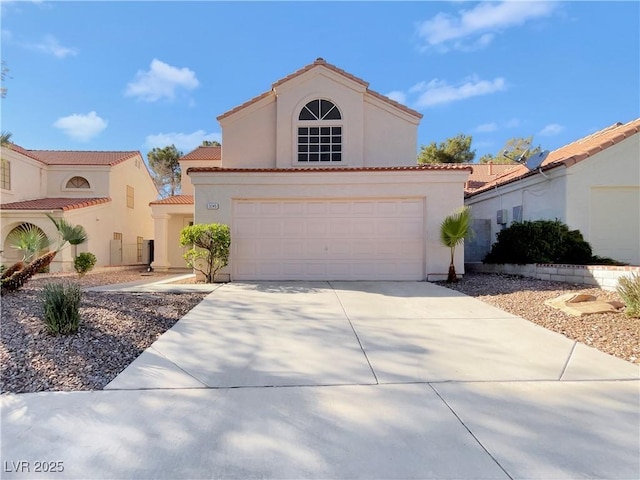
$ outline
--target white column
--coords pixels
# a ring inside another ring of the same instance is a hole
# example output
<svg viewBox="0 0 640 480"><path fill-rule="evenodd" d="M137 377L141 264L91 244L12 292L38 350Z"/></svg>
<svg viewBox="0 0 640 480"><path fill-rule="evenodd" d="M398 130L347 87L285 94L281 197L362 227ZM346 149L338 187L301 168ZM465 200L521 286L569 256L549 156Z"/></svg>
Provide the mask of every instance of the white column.
<svg viewBox="0 0 640 480"><path fill-rule="evenodd" d="M166 214L152 214L152 218L154 219L154 260L152 263L152 268L160 270L166 270L171 267L168 256L168 243L169 223L170 215Z"/></svg>

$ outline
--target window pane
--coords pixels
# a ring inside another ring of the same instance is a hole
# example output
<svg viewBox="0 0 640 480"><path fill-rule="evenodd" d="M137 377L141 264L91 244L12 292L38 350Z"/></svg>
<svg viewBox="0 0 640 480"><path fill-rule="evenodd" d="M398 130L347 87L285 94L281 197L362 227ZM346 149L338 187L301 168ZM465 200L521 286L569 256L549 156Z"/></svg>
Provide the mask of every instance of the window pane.
<svg viewBox="0 0 640 480"><path fill-rule="evenodd" d="M321 107L321 113L320 118L324 120L325 117L329 112L331 110L334 108L334 104L326 100L322 100L320 101Z"/></svg>
<svg viewBox="0 0 640 480"><path fill-rule="evenodd" d="M308 146L306 145L299 145L298 147L298 151L299 153L308 152Z"/></svg>
<svg viewBox="0 0 640 480"><path fill-rule="evenodd" d="M304 144L308 143L309 140L307 139L310 137L304 136L299 136L298 138L298 142L300 143L304 143Z"/></svg>
<svg viewBox="0 0 640 480"><path fill-rule="evenodd" d="M324 144L325 142L326 144L330 143L330 137L328 136L322 136L320 142Z"/></svg>
<svg viewBox="0 0 640 480"><path fill-rule="evenodd" d="M341 153L333 153L332 156L332 161L341 161Z"/></svg>
<svg viewBox="0 0 640 480"><path fill-rule="evenodd" d="M341 142L341 136L334 136L332 137L331 138L331 143L336 144L342 143Z"/></svg>
<svg viewBox="0 0 640 480"><path fill-rule="evenodd" d="M332 135L341 135L341 127L332 127Z"/></svg>
<svg viewBox="0 0 640 480"><path fill-rule="evenodd" d="M341 150L341 145L333 145L332 151L333 150L335 152L340 152Z"/></svg>
<svg viewBox="0 0 640 480"><path fill-rule="evenodd" d="M329 145L321 145L320 147L320 151L323 152L329 152L331 148L331 146Z"/></svg>
<svg viewBox="0 0 640 480"><path fill-rule="evenodd" d="M317 127L313 127L311 128L310 129L310 134L313 135L319 135L319 128Z"/></svg>
<svg viewBox="0 0 640 480"><path fill-rule="evenodd" d="M330 161L330 154L328 153L322 153L320 159L321 161L326 162Z"/></svg>
<svg viewBox="0 0 640 480"><path fill-rule="evenodd" d="M333 106L335 107L327 113L325 117L323 117L323 119L328 120L340 120L341 118L340 112L338 111L337 107Z"/></svg>
<svg viewBox="0 0 640 480"><path fill-rule="evenodd" d="M320 106L320 101L318 100L313 100L306 105L306 108L314 115L315 119L319 119L320 118L319 114Z"/></svg>
<svg viewBox="0 0 640 480"><path fill-rule="evenodd" d="M299 118L299 120L314 120L316 119L306 106L305 106L300 113Z"/></svg>
<svg viewBox="0 0 640 480"><path fill-rule="evenodd" d="M305 154L298 154L298 161L307 161L307 155Z"/></svg>
<svg viewBox="0 0 640 480"><path fill-rule="evenodd" d="M319 154L315 153L311 153L310 155L309 153L309 161L315 161L315 162L319 161Z"/></svg>
<svg viewBox="0 0 640 480"><path fill-rule="evenodd" d="M318 152L320 146L318 145L310 145L309 147L309 151L312 152Z"/></svg>
<svg viewBox="0 0 640 480"><path fill-rule="evenodd" d="M319 143L319 137L315 136L317 137L308 137L310 138L309 143Z"/></svg>
<svg viewBox="0 0 640 480"><path fill-rule="evenodd" d="M307 135L308 133L308 128L304 127L300 127L299 129L298 127L298 135Z"/></svg>

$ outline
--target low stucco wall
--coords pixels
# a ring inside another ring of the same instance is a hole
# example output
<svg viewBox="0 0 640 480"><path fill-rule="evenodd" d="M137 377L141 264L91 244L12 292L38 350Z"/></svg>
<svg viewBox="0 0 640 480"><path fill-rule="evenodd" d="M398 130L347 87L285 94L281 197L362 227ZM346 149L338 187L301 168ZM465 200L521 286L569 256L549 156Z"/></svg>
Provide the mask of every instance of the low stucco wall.
<svg viewBox="0 0 640 480"><path fill-rule="evenodd" d="M530 264L524 265L506 264L465 263L466 272L509 274L544 280L548 280L574 284L582 284L596 286L606 290L615 290L620 277L629 276L634 273L640 274L640 267L634 266L609 266L591 265L587 266L558 264Z"/></svg>

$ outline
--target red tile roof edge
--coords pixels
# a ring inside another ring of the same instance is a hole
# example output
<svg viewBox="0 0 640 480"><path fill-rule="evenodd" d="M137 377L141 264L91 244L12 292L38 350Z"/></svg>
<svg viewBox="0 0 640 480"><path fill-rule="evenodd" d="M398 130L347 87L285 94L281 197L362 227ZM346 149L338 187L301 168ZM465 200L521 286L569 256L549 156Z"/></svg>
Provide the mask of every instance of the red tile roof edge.
<svg viewBox="0 0 640 480"><path fill-rule="evenodd" d="M194 199L192 195L175 195L150 202L149 205L188 205L194 203Z"/></svg>
<svg viewBox="0 0 640 480"><path fill-rule="evenodd" d="M44 159L38 156L38 152L42 152L59 153L63 154L68 153L74 154L109 153L115 153L122 154L119 158L104 165L114 166L138 155L142 157L141 153L138 151L130 151L94 150L42 150L26 149L16 144L10 143L9 146L10 149L47 165L95 165L92 163L81 164L73 162L68 164L66 163L49 163Z"/></svg>
<svg viewBox="0 0 640 480"><path fill-rule="evenodd" d="M51 198L45 198L15 202L0 205L0 210L57 210L66 211L88 207L108 203L112 201L110 197L98 198L65 198L53 197ZM58 206L38 206L37 202L51 201L52 200L68 200L69 204Z"/></svg>
<svg viewBox="0 0 640 480"><path fill-rule="evenodd" d="M221 152L222 146L206 146L200 145L186 154L186 155L182 156L179 160L221 160ZM196 152L200 153L204 150L214 150L216 154L209 157L217 157L215 158L201 158L197 156Z"/></svg>
<svg viewBox="0 0 640 480"><path fill-rule="evenodd" d="M369 83L353 75L338 67L327 62L323 58L318 58L313 63L309 64L279 80L273 83L271 90L267 91L216 117L219 121L233 114L270 95L275 95L275 88L290 80L305 73L318 66L322 66L357 83L365 87L367 92L376 98L404 111L409 114L422 119L422 114L402 104L368 88Z"/></svg>
<svg viewBox="0 0 640 480"><path fill-rule="evenodd" d="M381 167L314 167L274 168L235 168L213 167L193 167L187 169L187 174L192 173L292 173L309 172L314 173L337 172L361 172L378 171L382 172L403 171L437 171L464 170L472 172L474 167L468 165L446 164L435 165L432 164L428 165L395 166Z"/></svg>
<svg viewBox="0 0 640 480"><path fill-rule="evenodd" d="M618 122L603 129L569 143L553 151L550 155L558 151L586 141L591 140L618 128L627 127L622 130L614 137L605 139L602 143L595 145L583 152L572 155L565 158L560 158L549 163L544 163L539 169L528 171L516 177L510 177L502 181L500 179L514 172L506 172L494 180L479 188L470 192L465 192L465 198L469 198L500 186L509 184L534 175L540 171L544 172L561 166L570 167L635 135L640 132L640 118L631 121L625 124Z"/></svg>

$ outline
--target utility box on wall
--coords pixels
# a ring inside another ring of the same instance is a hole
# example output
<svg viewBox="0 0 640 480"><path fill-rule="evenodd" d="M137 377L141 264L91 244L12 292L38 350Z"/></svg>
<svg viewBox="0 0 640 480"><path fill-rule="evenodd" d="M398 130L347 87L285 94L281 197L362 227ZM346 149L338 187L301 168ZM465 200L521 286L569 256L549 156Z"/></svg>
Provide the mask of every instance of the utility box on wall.
<svg viewBox="0 0 640 480"><path fill-rule="evenodd" d="M502 225L506 225L508 222L508 210L506 209L502 209L497 211L496 220L497 218L497 224Z"/></svg>

